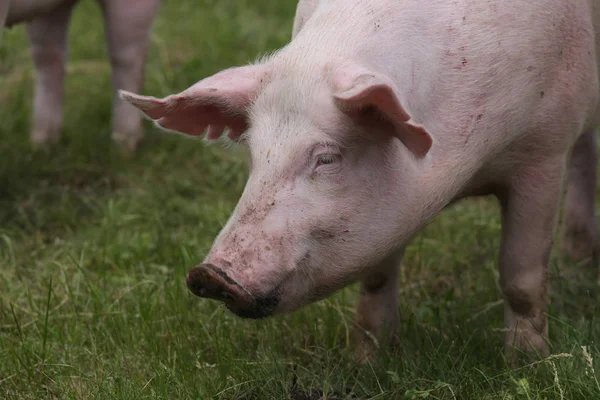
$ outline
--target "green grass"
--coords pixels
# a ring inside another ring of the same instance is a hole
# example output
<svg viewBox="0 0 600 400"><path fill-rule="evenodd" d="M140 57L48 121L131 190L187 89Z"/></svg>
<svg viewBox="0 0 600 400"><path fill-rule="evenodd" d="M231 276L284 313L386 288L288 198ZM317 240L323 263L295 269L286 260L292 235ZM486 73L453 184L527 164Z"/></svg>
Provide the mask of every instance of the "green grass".
<svg viewBox="0 0 600 400"><path fill-rule="evenodd" d="M47 152L31 152L28 139L33 71L22 25L4 33L0 53L0 398L15 399L243 399L301 399L300 391L291 387L293 380L302 391L317 388L331 398L343 398L347 390L362 399L600 399L597 300L584 288L583 269L553 257L553 272L565 267L577 272L573 281L555 279L550 313L552 353L564 355L510 371L502 353L502 305L497 283L497 255L500 227L497 205L489 199L465 201L446 211L416 239L407 252L402 271L401 299L403 347L395 353L382 353L376 365L355 366L350 358L348 339L358 292L355 286L293 314L259 321L240 320L213 302L191 296L183 281L188 268L201 261L238 199L247 176L246 151L163 134L148 125L146 141L135 158L122 158L110 144L110 82L100 13L95 1L85 0L77 7L70 30L70 52L64 136L59 144ZM289 41L295 2L259 0L179 0L165 2L155 25L147 69L145 94L164 95L176 92L225 67L244 63ZM581 346L586 346L594 359L596 373L589 367Z"/></svg>

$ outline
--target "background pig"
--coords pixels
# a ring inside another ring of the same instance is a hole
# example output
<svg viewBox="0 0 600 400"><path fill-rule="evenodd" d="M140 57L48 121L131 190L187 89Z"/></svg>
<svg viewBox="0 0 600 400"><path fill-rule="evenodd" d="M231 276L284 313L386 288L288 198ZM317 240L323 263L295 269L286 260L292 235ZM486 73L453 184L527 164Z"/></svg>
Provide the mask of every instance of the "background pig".
<svg viewBox="0 0 600 400"><path fill-rule="evenodd" d="M36 70L36 81L31 140L36 145L57 142L62 130L65 65L67 57L67 30L72 10L78 0L0 0L0 34L4 24L8 26L27 21L27 30ZM112 76L115 89L140 90L143 84L144 66L152 22L162 0L98 0L105 18L108 47L112 69ZM133 150L142 138L141 118L135 109L115 95L113 113L113 139L126 149Z"/></svg>
<svg viewBox="0 0 600 400"><path fill-rule="evenodd" d="M204 261L188 273L187 284L196 295L224 301L228 308L242 317L261 317L293 310L322 298L355 281L363 282L357 318L360 327L385 340L398 325L397 301L398 265L409 240L449 203L467 196L495 194L501 204L503 228L499 262L501 286L505 296L506 350L548 352L546 306L548 263L566 170L571 178L567 200L567 237L587 257L596 247L594 199L596 151L594 138L598 112L597 2L568 0L491 2L487 1L352 1L300 1L291 43L273 55L253 65L227 69L177 94L161 99L122 92L122 96L166 129L217 140L227 128L229 139L247 142L251 153L250 177L238 205ZM569 161L570 150L575 142L575 156Z"/></svg>

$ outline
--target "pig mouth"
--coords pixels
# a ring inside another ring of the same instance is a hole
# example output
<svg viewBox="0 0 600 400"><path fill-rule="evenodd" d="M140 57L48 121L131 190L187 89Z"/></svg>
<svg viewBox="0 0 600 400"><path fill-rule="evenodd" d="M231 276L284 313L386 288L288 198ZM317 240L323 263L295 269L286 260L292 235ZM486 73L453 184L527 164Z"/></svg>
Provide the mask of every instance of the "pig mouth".
<svg viewBox="0 0 600 400"><path fill-rule="evenodd" d="M213 299L223 302L230 311L242 318L260 319L272 315L279 302L280 296L276 294L270 294L266 296L254 296L247 290L228 276L225 272L212 264L205 263L194 267L188 273L186 279L186 283L189 290L195 295L204 298Z"/></svg>

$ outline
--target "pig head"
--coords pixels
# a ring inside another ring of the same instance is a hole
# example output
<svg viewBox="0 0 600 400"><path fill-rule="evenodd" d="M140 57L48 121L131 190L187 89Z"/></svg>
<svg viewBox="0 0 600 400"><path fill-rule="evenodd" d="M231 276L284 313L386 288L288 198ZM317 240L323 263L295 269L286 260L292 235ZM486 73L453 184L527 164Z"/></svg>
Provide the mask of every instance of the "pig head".
<svg viewBox="0 0 600 400"><path fill-rule="evenodd" d="M398 100L393 83L383 75L350 62L328 65L316 69L324 72L317 77L310 66L295 65L292 72L287 62L272 60L260 64L228 69L201 81L184 92L161 99L121 92L121 96L141 110L161 128L191 135L205 135L209 141L219 138L227 127L227 135L232 141L248 143L251 155L250 177L235 211L216 239L206 259L190 271L187 277L188 288L196 295L223 301L231 311L242 317L261 317L280 312L288 312L322 298L360 278L364 272L396 250L400 242L418 228L420 216L406 211L416 202L416 192L404 190L417 173L415 160L425 157L433 141L423 127L414 124Z"/></svg>

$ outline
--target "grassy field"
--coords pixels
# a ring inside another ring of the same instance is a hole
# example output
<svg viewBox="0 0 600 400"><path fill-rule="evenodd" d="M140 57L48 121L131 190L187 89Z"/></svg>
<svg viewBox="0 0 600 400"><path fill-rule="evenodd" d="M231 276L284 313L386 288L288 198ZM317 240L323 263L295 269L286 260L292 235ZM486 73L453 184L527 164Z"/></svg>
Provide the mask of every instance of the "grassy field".
<svg viewBox="0 0 600 400"><path fill-rule="evenodd" d="M502 354L502 304L497 282L497 251L500 229L497 205L489 199L464 201L444 212L409 248L402 269L401 300L403 347L395 353L384 353L376 365L355 366L349 356L349 335L358 292L356 286L295 313L259 321L241 321L216 303L191 296L183 281L188 268L200 262L237 201L247 176L245 151L162 134L148 125L146 141L135 158L124 158L110 145L110 81L100 11L94 1L83 0L76 10L71 28L64 138L57 146L46 152L32 152L28 146L33 71L22 25L4 33L0 52L0 399L317 399L321 393L328 399L600 399L598 302L584 267L564 262L557 252L552 260L553 286L550 325L553 357L510 371ZM223 68L244 63L289 41L295 2L262 0L173 0L165 3L155 24L144 93L162 96L180 90ZM560 279L558 272L573 271L571 280Z"/></svg>

